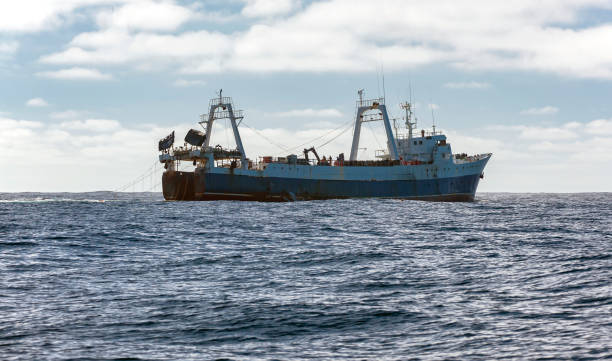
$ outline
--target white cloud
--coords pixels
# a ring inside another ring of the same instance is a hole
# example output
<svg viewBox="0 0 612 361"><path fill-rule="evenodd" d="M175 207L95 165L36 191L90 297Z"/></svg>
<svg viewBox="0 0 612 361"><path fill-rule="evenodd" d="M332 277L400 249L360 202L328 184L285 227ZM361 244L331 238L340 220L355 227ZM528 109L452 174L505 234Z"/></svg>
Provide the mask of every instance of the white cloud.
<svg viewBox="0 0 612 361"><path fill-rule="evenodd" d="M586 124L585 128L585 132L596 135L612 135L612 119L598 119L590 122Z"/></svg>
<svg viewBox="0 0 612 361"><path fill-rule="evenodd" d="M305 108L307 109L298 109L280 112L270 113L266 113L265 116L280 117L286 117L290 118L297 117L323 118L336 118L344 116L339 110L333 108L319 109Z"/></svg>
<svg viewBox="0 0 612 361"><path fill-rule="evenodd" d="M570 122L556 126L544 127L527 125L511 126L494 126L480 129L477 137L450 132L448 139L452 145L454 152L493 152L493 156L485 171L485 178L479 187L479 191L534 192L563 192L612 191L609 182L604 181L612 177L612 168L601 166L612 161L612 132L608 133L592 134L590 127L604 130L612 124L611 120L585 122Z"/></svg>
<svg viewBox="0 0 612 361"><path fill-rule="evenodd" d="M436 110L440 108L440 106L439 105L434 103L430 103L429 105L428 103L428 108L431 110Z"/></svg>
<svg viewBox="0 0 612 361"><path fill-rule="evenodd" d="M565 140L578 138L585 126L585 123L573 122L569 122L559 126L551 126L547 127L535 125L492 126L488 127L488 129L496 130L504 132L518 132L516 136L523 139L548 141L553 140Z"/></svg>
<svg viewBox="0 0 612 361"><path fill-rule="evenodd" d="M50 113L50 117L54 119L72 119L81 117L86 114L87 114L87 112L68 109L68 110L60 112L56 112Z"/></svg>
<svg viewBox="0 0 612 361"><path fill-rule="evenodd" d="M161 179L161 167L154 161L157 157L156 141L168 132L168 128L160 128L153 126L134 128L127 127L115 120L92 120L66 125L24 121L4 118L0 118L0 147L5 148L5 156L14 159L28 159L28 162L19 162L12 168L10 177L0 177L0 188L4 191L70 191L111 190L131 181L152 165L158 165L159 172L151 181L154 187ZM0 159L0 166L7 167L11 162L7 159ZM72 127L77 123L81 126Z"/></svg>
<svg viewBox="0 0 612 361"><path fill-rule="evenodd" d="M56 79L77 80L109 80L113 79L112 75L103 73L96 69L73 67L74 68L63 69L55 71L45 71L36 73L37 76Z"/></svg>
<svg viewBox="0 0 612 361"><path fill-rule="evenodd" d="M521 111L520 114L525 115L550 115L558 113L559 109L557 107L551 106L543 106L545 107L535 108L531 108Z"/></svg>
<svg viewBox="0 0 612 361"><path fill-rule="evenodd" d="M6 42L0 42L0 57L14 54L17 50L20 44L16 41L8 41Z"/></svg>
<svg viewBox="0 0 612 361"><path fill-rule="evenodd" d="M36 32L57 27L73 20L75 10L81 7L121 3L126 0L21 0L17 1L0 1L0 32Z"/></svg>
<svg viewBox="0 0 612 361"><path fill-rule="evenodd" d="M242 15L249 17L264 17L282 15L290 12L299 7L301 2L294 0L244 0L246 4L242 11Z"/></svg>
<svg viewBox="0 0 612 361"><path fill-rule="evenodd" d="M204 31L185 32L180 35L163 35L147 33L131 34L124 30L110 29L99 32L83 33L73 39L69 48L62 52L45 56L41 58L42 63L59 64L106 64L110 65L133 64L137 67L157 68L178 61L183 64L194 64L191 68L192 72L214 72L221 69L221 63L231 44L231 40L226 35ZM200 61L203 59L212 59L209 61Z"/></svg>
<svg viewBox="0 0 612 361"><path fill-rule="evenodd" d="M30 129L43 127L43 123L34 121L18 120L7 118L0 117L0 129L6 132L7 131L15 129L20 130L30 130ZM6 133L5 137L11 137L11 134Z"/></svg>
<svg viewBox="0 0 612 361"><path fill-rule="evenodd" d="M111 9L99 12L97 15L97 22L101 27L108 28L121 28L137 30L174 30L197 15L189 8L177 5L172 2L140 1L126 4L117 9Z"/></svg>
<svg viewBox="0 0 612 361"><path fill-rule="evenodd" d="M200 86L206 85L206 81L202 80L193 80L181 79L177 79L173 84L174 86L181 87Z"/></svg>
<svg viewBox="0 0 612 361"><path fill-rule="evenodd" d="M459 4L450 4L445 0L432 1L425 3L392 0L372 1L333 0L313 3L285 18L257 19L243 30L231 32L198 30L169 35L126 31L124 24L133 20L130 16L123 22L108 21L102 31L79 34L65 50L43 56L40 61L57 64L88 64L130 65L140 69L155 70L177 65L185 73L207 73L223 71L334 71L349 72L371 70L383 60L387 70L404 69L433 62L444 63L463 69L521 70L550 72L565 76L612 79L612 48L602 46L612 35L612 24L601 23L580 27L583 12L612 8L612 3L599 0L552 2L514 1L510 3L475 0ZM254 1L248 3L244 10L258 6L266 9L268 3ZM182 18L166 26L170 29L182 23ZM147 28L142 24L132 28L136 30ZM286 12L286 6L277 5L281 12ZM146 21L156 25L156 19ZM478 16L474 16L474 9L478 9Z"/></svg>
<svg viewBox="0 0 612 361"><path fill-rule="evenodd" d="M44 107L49 105L43 98L37 97L38 98L33 98L28 100L26 103L27 106L32 107Z"/></svg>
<svg viewBox="0 0 612 361"><path fill-rule="evenodd" d="M453 89L485 89L490 87L490 83L482 82L471 81L469 82L449 82L444 84L445 89L446 88Z"/></svg>
<svg viewBox="0 0 612 361"><path fill-rule="evenodd" d="M524 126L523 126L517 128L521 131L519 136L524 139L543 140L566 139L572 139L577 137L577 135L574 131L565 128L551 127Z"/></svg>
<svg viewBox="0 0 612 361"><path fill-rule="evenodd" d="M119 122L115 120L103 119L88 119L83 121L78 120L62 122L60 125L61 128L73 130L82 130L96 132L105 132L112 131L116 130L120 128Z"/></svg>

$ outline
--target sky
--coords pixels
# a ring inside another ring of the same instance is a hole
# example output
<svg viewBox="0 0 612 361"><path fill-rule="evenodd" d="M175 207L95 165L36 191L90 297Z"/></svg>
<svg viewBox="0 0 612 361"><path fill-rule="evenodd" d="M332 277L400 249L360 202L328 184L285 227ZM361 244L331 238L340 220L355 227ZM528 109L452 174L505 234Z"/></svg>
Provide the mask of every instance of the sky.
<svg viewBox="0 0 612 361"><path fill-rule="evenodd" d="M446 134L454 153L493 153L478 191L499 192L612 192L612 1L593 0L491 1L329 0L325 1L275 0L180 1L128 0L22 0L0 2L0 168L0 192L96 191L121 189L138 178L151 178L133 186L131 190L158 190L162 172L157 163L157 141L175 129L179 142L189 128L198 128L199 115L207 112L208 102L220 88L246 114L240 129L247 157L299 153L307 142L325 155L350 154L351 130L358 90L365 89L366 98L384 97L391 117L401 122L400 101L413 100L419 129L430 129L433 123ZM359 158L372 158L376 150L386 147L383 124L370 123L362 133ZM223 122L218 122L211 139L214 144L233 146L232 136Z"/></svg>

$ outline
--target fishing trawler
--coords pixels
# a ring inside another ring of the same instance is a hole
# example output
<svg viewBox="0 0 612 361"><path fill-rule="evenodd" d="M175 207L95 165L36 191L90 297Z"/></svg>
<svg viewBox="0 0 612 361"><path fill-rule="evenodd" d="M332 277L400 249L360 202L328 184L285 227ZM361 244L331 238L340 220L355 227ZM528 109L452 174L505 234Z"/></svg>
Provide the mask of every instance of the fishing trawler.
<svg viewBox="0 0 612 361"><path fill-rule="evenodd" d="M288 201L343 198L363 198L372 197L440 201L473 201L479 181L483 178L483 171L492 154L488 153L469 156L465 154L453 154L446 137L433 126L431 132L423 130L415 135L416 121L413 117L413 105L408 102L402 104L407 134L394 133L388 116L384 98L364 99L364 91L360 90L353 130L352 147L347 160L342 152L333 160L319 157L314 147L305 149L302 155L289 154L285 157L264 156L255 161L247 157L240 135L239 126L244 116L243 112L235 109L231 98L220 95L210 100L208 114L202 115L200 123L204 131L192 129L186 134L184 146L174 147L174 132L159 142L159 160L166 169L162 177L163 196L167 200L225 200ZM388 148L376 155L377 160L357 160L362 123L380 120L384 124ZM229 119L237 149L227 149L220 146L210 146L214 121ZM194 171L180 171L180 162L190 162L194 167ZM308 157L311 152L315 158Z"/></svg>

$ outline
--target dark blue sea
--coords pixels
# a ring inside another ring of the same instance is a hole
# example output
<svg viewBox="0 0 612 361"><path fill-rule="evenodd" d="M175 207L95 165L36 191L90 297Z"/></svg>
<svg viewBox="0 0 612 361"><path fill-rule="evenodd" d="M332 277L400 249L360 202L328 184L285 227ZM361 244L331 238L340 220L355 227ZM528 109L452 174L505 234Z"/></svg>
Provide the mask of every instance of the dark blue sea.
<svg viewBox="0 0 612 361"><path fill-rule="evenodd" d="M76 194L0 194L0 360L126 359L130 360L289 359L489 360L493 359L542 360L591 360L612 358L612 193L574 194L478 194L475 203L438 203L376 199L315 201L290 203L192 202L164 202L158 193L118 194L100 192Z"/></svg>

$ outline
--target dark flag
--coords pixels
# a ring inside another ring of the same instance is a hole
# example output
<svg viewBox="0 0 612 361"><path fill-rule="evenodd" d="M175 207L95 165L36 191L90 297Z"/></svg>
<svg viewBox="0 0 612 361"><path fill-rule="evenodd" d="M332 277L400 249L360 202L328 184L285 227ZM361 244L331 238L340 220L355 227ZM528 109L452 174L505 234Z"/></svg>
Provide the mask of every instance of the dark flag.
<svg viewBox="0 0 612 361"><path fill-rule="evenodd" d="M173 131L171 134L164 138L159 141L159 151L161 151L165 150L173 146L175 136L175 132Z"/></svg>
<svg viewBox="0 0 612 361"><path fill-rule="evenodd" d="M191 128L185 137L185 142L195 146L201 146L204 142L206 138L206 135L202 132Z"/></svg>

